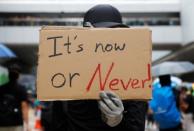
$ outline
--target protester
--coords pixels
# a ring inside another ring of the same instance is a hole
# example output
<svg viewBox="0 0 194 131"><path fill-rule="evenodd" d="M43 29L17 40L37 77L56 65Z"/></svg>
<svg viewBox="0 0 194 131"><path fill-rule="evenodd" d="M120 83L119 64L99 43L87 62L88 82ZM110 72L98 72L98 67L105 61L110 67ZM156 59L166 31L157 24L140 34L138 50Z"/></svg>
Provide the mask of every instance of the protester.
<svg viewBox="0 0 194 131"><path fill-rule="evenodd" d="M20 69L19 65L15 64L10 64L12 65L8 65L9 75L9 82L4 85L3 84L0 88L0 131L23 131L23 125L28 126L28 109L27 94L25 88L17 83L17 81L19 77Z"/></svg>
<svg viewBox="0 0 194 131"><path fill-rule="evenodd" d="M115 93L111 92L102 92L98 95L100 96L100 100L83 100L61 101L57 101L53 102L52 107L52 115L50 115L52 121L50 125L50 129L52 128L53 131L59 131L63 130L72 131L124 131L128 130L133 131L144 131L145 125L146 102L142 101L128 100L122 101ZM83 25L93 28L103 27L108 28L114 28L121 27L128 28L126 25L122 24L122 20L120 12L114 7L110 5L97 5L87 11L84 17Z"/></svg>
<svg viewBox="0 0 194 131"><path fill-rule="evenodd" d="M160 84L154 86L153 89L153 98L150 102L150 107L153 113L154 118L157 123L158 123L160 131L178 131L182 129L181 119L181 115L177 104L177 96L178 96L175 90L172 88L171 83L170 75L161 75L163 76L159 76Z"/></svg>
<svg viewBox="0 0 194 131"><path fill-rule="evenodd" d="M192 94L188 93L189 92L187 88L186 87L182 87L180 92L179 99L179 105L181 112L182 110L182 115L183 119L182 121L183 125L183 129L186 131L194 131L194 96L193 98Z"/></svg>

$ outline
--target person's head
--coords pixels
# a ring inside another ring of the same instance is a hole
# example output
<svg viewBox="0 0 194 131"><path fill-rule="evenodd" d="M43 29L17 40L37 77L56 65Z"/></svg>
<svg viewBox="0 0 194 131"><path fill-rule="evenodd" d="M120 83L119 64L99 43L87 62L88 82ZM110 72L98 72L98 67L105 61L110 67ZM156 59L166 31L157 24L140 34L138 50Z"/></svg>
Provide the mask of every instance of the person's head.
<svg viewBox="0 0 194 131"><path fill-rule="evenodd" d="M10 64L8 67L9 74L9 78L10 82L16 82L18 80L21 70L19 65L17 64Z"/></svg>
<svg viewBox="0 0 194 131"><path fill-rule="evenodd" d="M184 87L181 87L180 91L182 94L186 94L188 90L187 88L183 86Z"/></svg>
<svg viewBox="0 0 194 131"><path fill-rule="evenodd" d="M122 22L122 18L120 12L114 7L110 5L106 4L100 4L102 5L97 5L93 7L86 12L84 16L83 26L85 26L85 25L88 21L92 26L96 28L100 27L111 28L119 27L123 27L125 28L129 26L123 24Z"/></svg>
<svg viewBox="0 0 194 131"><path fill-rule="evenodd" d="M159 76L159 78L161 86L171 86L171 76L169 75L161 75L163 76Z"/></svg>
<svg viewBox="0 0 194 131"><path fill-rule="evenodd" d="M22 65L22 61L20 59L16 58L10 58L12 59L8 59L2 63L2 66L8 69L9 81L12 82L16 82L18 79L21 72Z"/></svg>

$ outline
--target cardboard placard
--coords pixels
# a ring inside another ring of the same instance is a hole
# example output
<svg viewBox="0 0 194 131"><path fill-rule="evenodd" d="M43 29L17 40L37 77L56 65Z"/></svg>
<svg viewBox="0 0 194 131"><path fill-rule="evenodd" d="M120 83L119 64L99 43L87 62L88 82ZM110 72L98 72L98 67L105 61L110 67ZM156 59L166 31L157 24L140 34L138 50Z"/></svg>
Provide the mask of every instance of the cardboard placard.
<svg viewBox="0 0 194 131"><path fill-rule="evenodd" d="M103 90L109 90L113 91L123 99L150 99L152 94L151 93L151 53L152 49L151 38L151 31L146 28L86 28L64 27L48 27L50 26L41 28L40 34L39 57L37 79L37 91L38 99L43 100L58 100L65 99L63 100L74 99L99 99L99 92Z"/></svg>

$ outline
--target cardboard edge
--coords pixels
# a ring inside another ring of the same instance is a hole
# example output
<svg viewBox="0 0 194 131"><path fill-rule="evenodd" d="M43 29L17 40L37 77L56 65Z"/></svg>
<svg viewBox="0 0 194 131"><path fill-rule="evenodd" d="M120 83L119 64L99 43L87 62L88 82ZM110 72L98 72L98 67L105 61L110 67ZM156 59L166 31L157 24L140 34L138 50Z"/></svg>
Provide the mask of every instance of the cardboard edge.
<svg viewBox="0 0 194 131"><path fill-rule="evenodd" d="M150 37L149 38L150 40L149 41L151 42L150 51L150 57L151 55L150 60L150 65L152 68L152 46L153 48L152 44L153 46L152 37L152 31L153 30L149 29ZM151 83L151 93L150 100L152 100L153 99L152 94L153 93L152 82ZM152 70L150 70L151 76L151 82L152 80Z"/></svg>
<svg viewBox="0 0 194 131"><path fill-rule="evenodd" d="M152 68L152 46L153 48L152 44L153 46L152 37L152 31L153 30L149 29L150 36L149 39L150 43L151 41L150 52L150 57L151 55L150 60L150 65ZM152 77L152 70L150 70L151 75Z"/></svg>
<svg viewBox="0 0 194 131"><path fill-rule="evenodd" d="M39 72L40 68L39 70L40 66L39 68L40 56L40 49L41 39L41 35L42 29L46 26L43 26L39 31L39 43L37 57L37 64L36 62L37 67L36 80L36 89L37 97L38 101L40 97L39 94L41 93L38 93L39 91L38 92L39 88L37 88L39 84L39 74L40 70Z"/></svg>
<svg viewBox="0 0 194 131"><path fill-rule="evenodd" d="M79 100L77 99L70 99L56 98L51 99L53 98L41 98L37 96L37 99L41 101L57 101L55 100L59 101L57 100L62 101L66 101ZM122 101L130 100L131 101L145 101L146 102L151 100L153 98L149 98L147 99L122 99ZM89 98L91 99L84 98L82 99L78 99L81 100L98 100L100 99Z"/></svg>
<svg viewBox="0 0 194 131"><path fill-rule="evenodd" d="M152 30L148 27L139 27L125 28L97 28L89 27L75 26L42 26L40 30L40 31L45 30L105 30L103 29L110 30L138 30L136 29L141 30L147 30L151 31Z"/></svg>

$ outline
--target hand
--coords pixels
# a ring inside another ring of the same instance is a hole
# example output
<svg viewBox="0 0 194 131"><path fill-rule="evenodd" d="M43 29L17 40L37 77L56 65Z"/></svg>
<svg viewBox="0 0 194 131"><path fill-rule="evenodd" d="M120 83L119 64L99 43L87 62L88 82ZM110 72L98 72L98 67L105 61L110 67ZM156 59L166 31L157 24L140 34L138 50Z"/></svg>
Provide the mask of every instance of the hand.
<svg viewBox="0 0 194 131"><path fill-rule="evenodd" d="M122 101L121 100L115 93L111 92L106 92L102 91L104 92L100 92L99 97L100 95L100 100L98 101L99 107L102 113L102 117L103 121L107 123L108 125L112 127L116 126L122 121L124 108L123 105Z"/></svg>

